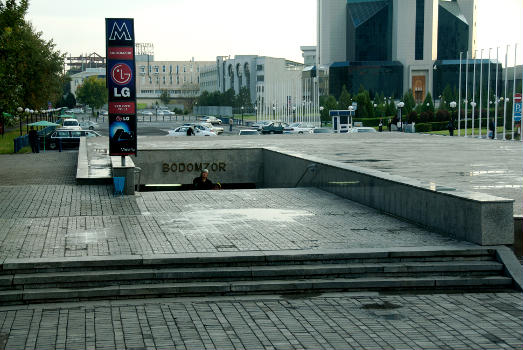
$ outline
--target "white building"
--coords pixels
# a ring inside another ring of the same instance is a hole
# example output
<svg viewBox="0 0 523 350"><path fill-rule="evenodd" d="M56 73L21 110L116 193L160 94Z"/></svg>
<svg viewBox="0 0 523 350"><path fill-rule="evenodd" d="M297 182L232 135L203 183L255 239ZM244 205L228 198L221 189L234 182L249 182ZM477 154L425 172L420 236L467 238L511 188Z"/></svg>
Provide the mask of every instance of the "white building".
<svg viewBox="0 0 523 350"><path fill-rule="evenodd" d="M161 105L160 98L162 91L167 91L174 103L183 103L187 105L194 99L199 96L200 90L200 76L202 67L211 65L213 61L196 61L193 59L189 61L154 61L151 56L144 55L136 56L136 67L137 77L136 81L137 91L137 99L138 103L144 103L151 105L157 102Z"/></svg>
<svg viewBox="0 0 523 350"><path fill-rule="evenodd" d="M71 75L71 79L70 84L71 92L76 98L76 93L77 89L83 82L83 81L89 77L94 76L98 77L104 80L105 82L106 76L106 68L87 68L85 71Z"/></svg>

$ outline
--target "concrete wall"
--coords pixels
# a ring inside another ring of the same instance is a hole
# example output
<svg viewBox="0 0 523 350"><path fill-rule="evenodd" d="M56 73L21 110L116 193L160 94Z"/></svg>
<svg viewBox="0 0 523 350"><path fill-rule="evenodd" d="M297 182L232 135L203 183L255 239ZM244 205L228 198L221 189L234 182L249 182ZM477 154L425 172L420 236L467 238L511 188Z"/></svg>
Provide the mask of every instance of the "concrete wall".
<svg viewBox="0 0 523 350"><path fill-rule="evenodd" d="M513 244L514 239L513 214L513 201L484 194L463 192L436 186L425 186L417 181L376 171L325 160L272 150L264 148L263 157L265 166L264 171L265 187L276 187L313 186L404 219L414 222L459 239L483 245Z"/></svg>
<svg viewBox="0 0 523 350"><path fill-rule="evenodd" d="M262 150L257 148L246 149L178 149L157 151L153 150L140 150L134 160L135 164L142 169L140 180L141 184L192 184L193 179L199 175L202 168L209 169L209 178L212 182L229 183L254 183L259 187L263 186L263 163Z"/></svg>

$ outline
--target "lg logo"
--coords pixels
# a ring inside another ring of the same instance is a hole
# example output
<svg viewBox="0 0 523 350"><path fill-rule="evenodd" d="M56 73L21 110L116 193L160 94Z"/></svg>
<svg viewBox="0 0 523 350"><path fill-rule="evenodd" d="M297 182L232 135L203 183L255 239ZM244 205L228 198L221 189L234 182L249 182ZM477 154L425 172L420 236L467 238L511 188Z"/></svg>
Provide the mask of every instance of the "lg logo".
<svg viewBox="0 0 523 350"><path fill-rule="evenodd" d="M111 72L111 77L114 83L118 84L119 85L125 85L129 83L131 81L132 77L132 71L130 67L126 64L122 63L119 63L114 66Z"/></svg>

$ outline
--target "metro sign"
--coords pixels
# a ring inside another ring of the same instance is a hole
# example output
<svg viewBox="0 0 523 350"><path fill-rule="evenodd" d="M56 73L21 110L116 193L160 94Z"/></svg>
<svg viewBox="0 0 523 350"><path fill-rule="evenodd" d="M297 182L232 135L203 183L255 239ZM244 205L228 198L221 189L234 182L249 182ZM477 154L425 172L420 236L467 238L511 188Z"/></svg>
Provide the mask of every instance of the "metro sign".
<svg viewBox="0 0 523 350"><path fill-rule="evenodd" d="M109 46L134 46L134 24L132 19L116 19L106 19L106 36Z"/></svg>

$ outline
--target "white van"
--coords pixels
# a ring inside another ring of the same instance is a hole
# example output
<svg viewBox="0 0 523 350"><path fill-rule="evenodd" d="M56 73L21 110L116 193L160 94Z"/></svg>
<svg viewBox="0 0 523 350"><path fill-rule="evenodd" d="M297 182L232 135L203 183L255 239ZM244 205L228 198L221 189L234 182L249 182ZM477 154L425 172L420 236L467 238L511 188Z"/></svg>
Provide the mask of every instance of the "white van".
<svg viewBox="0 0 523 350"><path fill-rule="evenodd" d="M81 127L77 119L67 118L69 119L64 119L62 126L62 129L75 130L81 130Z"/></svg>

